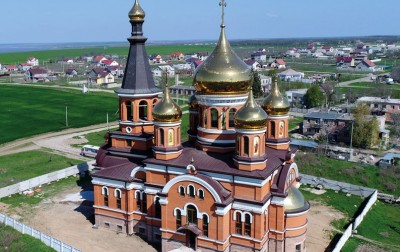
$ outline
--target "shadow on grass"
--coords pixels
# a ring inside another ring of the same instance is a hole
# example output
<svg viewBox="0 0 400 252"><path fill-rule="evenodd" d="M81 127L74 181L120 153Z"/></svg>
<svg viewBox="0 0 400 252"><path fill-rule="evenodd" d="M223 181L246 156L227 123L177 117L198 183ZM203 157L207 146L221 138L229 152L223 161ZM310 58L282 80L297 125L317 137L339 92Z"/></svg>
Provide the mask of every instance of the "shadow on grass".
<svg viewBox="0 0 400 252"><path fill-rule="evenodd" d="M76 182L77 185L81 187L81 191L80 194L83 199L84 199L78 207L73 210L80 213L88 220L93 226L95 223L94 210L93 206L94 202L93 193L93 185L91 181L92 179L88 172L85 172L84 176L83 176L78 180Z"/></svg>

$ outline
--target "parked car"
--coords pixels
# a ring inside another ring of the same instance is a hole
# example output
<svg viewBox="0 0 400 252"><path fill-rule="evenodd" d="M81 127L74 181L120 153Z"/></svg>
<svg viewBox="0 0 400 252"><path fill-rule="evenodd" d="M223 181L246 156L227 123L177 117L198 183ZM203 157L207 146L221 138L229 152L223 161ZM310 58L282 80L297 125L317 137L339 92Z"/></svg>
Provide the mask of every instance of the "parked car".
<svg viewBox="0 0 400 252"><path fill-rule="evenodd" d="M81 150L81 151L80 155L85 156L93 157L95 158L99 149L99 147L98 146L88 145L84 145Z"/></svg>

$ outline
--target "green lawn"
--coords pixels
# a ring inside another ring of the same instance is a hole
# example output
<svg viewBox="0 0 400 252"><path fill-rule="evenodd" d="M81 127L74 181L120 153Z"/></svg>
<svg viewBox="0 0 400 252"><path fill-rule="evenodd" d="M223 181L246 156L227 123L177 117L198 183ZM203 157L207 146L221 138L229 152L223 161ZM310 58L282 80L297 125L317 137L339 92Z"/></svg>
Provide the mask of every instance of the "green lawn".
<svg viewBox="0 0 400 252"><path fill-rule="evenodd" d="M108 112L110 121L117 119L118 99L115 94L101 93L91 93L83 94L77 90L31 87L22 85L4 86L0 86L0 144L8 142L17 139L43 133L62 130L67 128L76 128L106 122L106 115ZM68 109L68 127L66 125L66 106Z"/></svg>
<svg viewBox="0 0 400 252"><path fill-rule="evenodd" d="M299 152L296 156L296 161L299 166L299 169L301 173L307 174L348 183L377 189L382 192L396 195L400 195L400 168L392 168L384 169L370 165L366 165L327 158L322 155L318 155L311 153L304 154Z"/></svg>
<svg viewBox="0 0 400 252"><path fill-rule="evenodd" d="M41 241L26 234L22 234L16 230L11 227L7 226L3 224L0 224L0 251L11 252L29 252L33 251L48 252L55 251L55 250L47 246Z"/></svg>
<svg viewBox="0 0 400 252"><path fill-rule="evenodd" d="M0 157L0 188L26 180L35 177L52 172L66 168L77 164L82 163L82 161L71 159L61 156L47 152L43 150L34 150L36 151L31 151L8 155Z"/></svg>
<svg viewBox="0 0 400 252"><path fill-rule="evenodd" d="M289 119L289 131L296 129L299 125L299 123L303 122L303 117L293 117Z"/></svg>
<svg viewBox="0 0 400 252"><path fill-rule="evenodd" d="M14 64L23 62L27 62L26 61L28 57L35 57L39 59L41 64L43 60L44 61L55 60L57 61L65 57L93 56L96 55L117 55L128 56L129 45L127 42L126 47L107 47L105 50L104 47L99 47L79 49L48 50L46 51L19 52L7 53L0 53L0 62L3 64ZM147 45L146 48L148 55L152 54L169 55L173 52L180 52L184 53L195 52L210 52L214 49L215 45Z"/></svg>

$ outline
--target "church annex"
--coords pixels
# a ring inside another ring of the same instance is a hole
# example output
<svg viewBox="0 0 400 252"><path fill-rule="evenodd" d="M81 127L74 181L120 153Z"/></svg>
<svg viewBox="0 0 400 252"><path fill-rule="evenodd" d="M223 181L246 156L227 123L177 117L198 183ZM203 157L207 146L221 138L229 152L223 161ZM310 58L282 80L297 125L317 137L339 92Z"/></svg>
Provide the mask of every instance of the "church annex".
<svg viewBox="0 0 400 252"><path fill-rule="evenodd" d="M129 14L132 31L129 38L130 48L122 87L115 91L119 98L119 130L106 134L106 142L101 148L96 158L97 170L93 175L95 220L96 227L128 234L137 234L152 243L159 242L162 246L162 251L172 250L183 245L203 251L306 251L307 213L310 207L298 189L299 172L295 161L295 150L289 148L290 140L288 136L289 102L281 95L276 80L270 95L259 106L253 98L252 89L252 71L233 51L227 38L224 17L220 29L220 37L214 51L196 70L193 81L196 92L189 100L190 123L187 142L181 142L181 108L170 98L167 83L162 90L155 86L145 47L146 39L143 35L144 12L137 0ZM221 2L223 13L225 4Z"/></svg>

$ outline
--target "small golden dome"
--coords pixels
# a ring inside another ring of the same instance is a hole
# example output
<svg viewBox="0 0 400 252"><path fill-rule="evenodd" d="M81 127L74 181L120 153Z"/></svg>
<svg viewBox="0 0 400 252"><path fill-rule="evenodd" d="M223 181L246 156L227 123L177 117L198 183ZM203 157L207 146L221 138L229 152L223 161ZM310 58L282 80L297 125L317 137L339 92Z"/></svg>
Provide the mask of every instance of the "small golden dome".
<svg viewBox="0 0 400 252"><path fill-rule="evenodd" d="M287 98L283 96L280 92L278 87L277 80L275 79L271 93L263 100L262 104L262 108L270 115L287 115L290 109L290 104Z"/></svg>
<svg viewBox="0 0 400 252"><path fill-rule="evenodd" d="M132 8L128 14L129 18L132 20L143 20L145 17L145 13L144 11L139 4L138 0L135 0L134 6Z"/></svg>
<svg viewBox="0 0 400 252"><path fill-rule="evenodd" d="M198 108L198 101L195 94L194 94L189 98L188 102L189 106L189 108L192 110L197 110Z"/></svg>
<svg viewBox="0 0 400 252"><path fill-rule="evenodd" d="M169 93L168 84L165 84L164 92L164 96L161 102L158 103L154 106L152 114L155 122L176 122L180 120L182 115L182 111L179 105L174 102L170 97Z"/></svg>
<svg viewBox="0 0 400 252"><path fill-rule="evenodd" d="M284 203L285 211L292 211L303 208L306 204L304 197L300 191L294 186L292 184L288 190L288 194L286 198L284 199Z"/></svg>
<svg viewBox="0 0 400 252"><path fill-rule="evenodd" d="M252 129L257 130L262 129L266 127L266 121L268 117L267 113L256 103L253 97L253 96L252 88L249 93L249 96L247 101L245 105L235 114L234 119L235 128L240 129Z"/></svg>
<svg viewBox="0 0 400 252"><path fill-rule="evenodd" d="M221 24L221 32L219 40L216 47L212 53L196 70L193 83L196 90L199 94L214 95L221 95L226 94L230 95L235 94L245 94L248 90L252 83L251 69L243 60L238 57L231 47L225 33L225 26Z"/></svg>

